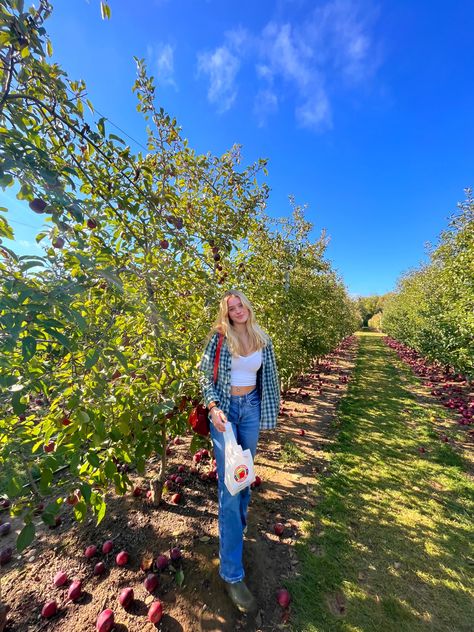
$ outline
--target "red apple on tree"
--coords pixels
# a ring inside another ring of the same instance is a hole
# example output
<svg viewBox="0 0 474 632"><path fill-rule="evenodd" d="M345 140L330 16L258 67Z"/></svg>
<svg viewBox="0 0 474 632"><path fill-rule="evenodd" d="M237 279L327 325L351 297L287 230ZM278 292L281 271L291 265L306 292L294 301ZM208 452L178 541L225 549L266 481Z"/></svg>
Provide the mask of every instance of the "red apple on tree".
<svg viewBox="0 0 474 632"><path fill-rule="evenodd" d="M47 206L47 204L44 200L37 198L36 198L29 202L29 205L30 209L37 213L44 213Z"/></svg>

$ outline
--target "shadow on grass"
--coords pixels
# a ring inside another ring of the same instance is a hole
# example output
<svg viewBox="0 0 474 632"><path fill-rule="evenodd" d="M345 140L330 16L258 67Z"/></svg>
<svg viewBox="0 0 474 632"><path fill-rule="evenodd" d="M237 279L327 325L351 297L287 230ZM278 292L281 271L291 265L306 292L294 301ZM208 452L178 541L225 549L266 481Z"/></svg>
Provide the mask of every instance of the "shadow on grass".
<svg viewBox="0 0 474 632"><path fill-rule="evenodd" d="M348 394L340 405L337 438L331 448L331 476L322 478L318 490L323 499L308 520L306 540L298 546L302 567L301 577L291 583L290 589L294 598L294 629L300 632L307 631L370 630L424 632L471 631L474 618L472 567L468 554L473 533L474 485L465 474L463 461L449 444L442 444L429 421L430 414L436 405L428 401L420 405L407 387L402 384L401 368L396 366L394 354L385 346L381 337L373 334L362 334L357 364Z"/></svg>

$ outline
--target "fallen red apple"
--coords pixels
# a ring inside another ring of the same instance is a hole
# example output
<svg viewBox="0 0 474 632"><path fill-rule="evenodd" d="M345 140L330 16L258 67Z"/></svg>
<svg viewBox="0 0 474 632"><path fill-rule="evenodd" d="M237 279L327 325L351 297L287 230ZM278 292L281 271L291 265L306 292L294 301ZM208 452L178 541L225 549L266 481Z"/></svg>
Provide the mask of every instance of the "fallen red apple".
<svg viewBox="0 0 474 632"><path fill-rule="evenodd" d="M170 552L170 557L172 561L177 561L181 559L182 558L182 554L181 550L177 547L173 547Z"/></svg>
<svg viewBox="0 0 474 632"><path fill-rule="evenodd" d="M148 611L148 619L151 623L155 624L159 622L163 615L163 607L161 601L154 601L151 605Z"/></svg>
<svg viewBox="0 0 474 632"><path fill-rule="evenodd" d="M158 575L154 574L155 573L151 573L149 574L148 574L144 581L144 586L146 590L150 593L154 593L152 592L157 588L159 581Z"/></svg>
<svg viewBox="0 0 474 632"><path fill-rule="evenodd" d="M94 570L94 575L102 575L106 570L105 564L103 562L99 562L95 565Z"/></svg>
<svg viewBox="0 0 474 632"><path fill-rule="evenodd" d="M299 428L298 433L300 436L304 436L305 435L305 431L304 429L300 429Z"/></svg>
<svg viewBox="0 0 474 632"><path fill-rule="evenodd" d="M113 541L109 540L108 540L104 542L102 546L102 552L105 554L107 554L111 552L113 548Z"/></svg>
<svg viewBox="0 0 474 632"><path fill-rule="evenodd" d="M130 606L134 599L134 593L133 588L129 587L127 587L122 590L119 596L119 601L122 606L126 609Z"/></svg>
<svg viewBox="0 0 474 632"><path fill-rule="evenodd" d="M186 467L184 465L180 465L178 468L178 472L180 473L184 473L186 471Z"/></svg>
<svg viewBox="0 0 474 632"><path fill-rule="evenodd" d="M68 599L72 601L76 601L77 600L81 597L82 589L81 583L80 580L74 580L71 584L68 590Z"/></svg>
<svg viewBox="0 0 474 632"><path fill-rule="evenodd" d="M6 547L0 550L0 566L2 566L10 562L12 558L13 554L13 551L11 547Z"/></svg>
<svg viewBox="0 0 474 632"><path fill-rule="evenodd" d="M286 589L279 589L277 592L277 600L279 604L282 608L287 608L289 605L291 601L291 597L289 593Z"/></svg>
<svg viewBox="0 0 474 632"><path fill-rule="evenodd" d="M134 488L132 493L134 497L138 497L142 495L142 491L141 487L138 486L134 487Z"/></svg>
<svg viewBox="0 0 474 632"><path fill-rule="evenodd" d="M68 580L68 576L67 575L64 571L58 571L54 577L53 582L56 587L60 587L64 585Z"/></svg>
<svg viewBox="0 0 474 632"><path fill-rule="evenodd" d="M91 558L97 554L97 548L95 545L91 545L87 547L84 554L86 558L90 559Z"/></svg>
<svg viewBox="0 0 474 632"><path fill-rule="evenodd" d="M4 522L6 523L0 525L0 536L5 536L10 532L11 528L11 523L7 522Z"/></svg>
<svg viewBox="0 0 474 632"><path fill-rule="evenodd" d="M281 536L283 533L285 528L283 524L279 522L274 524L274 532L277 536Z"/></svg>
<svg viewBox="0 0 474 632"><path fill-rule="evenodd" d="M175 493L171 498L171 502L174 504L178 504L181 502L182 496L180 493Z"/></svg>
<svg viewBox="0 0 474 632"><path fill-rule="evenodd" d="M57 605L56 601L48 601L43 607L41 613L42 617L47 618L49 618L55 615L57 611Z"/></svg>
<svg viewBox="0 0 474 632"><path fill-rule="evenodd" d="M163 570L167 568L169 564L169 560L167 556L163 554L160 554L156 559L155 564L156 562L156 566L159 570Z"/></svg>
<svg viewBox="0 0 474 632"><path fill-rule="evenodd" d="M125 566L128 562L129 558L129 554L125 551L122 551L117 554L116 558L116 562L118 566Z"/></svg>
<svg viewBox="0 0 474 632"><path fill-rule="evenodd" d="M111 632L115 624L114 619L114 612L110 609L105 609L99 616L96 623L96 628L97 632Z"/></svg>

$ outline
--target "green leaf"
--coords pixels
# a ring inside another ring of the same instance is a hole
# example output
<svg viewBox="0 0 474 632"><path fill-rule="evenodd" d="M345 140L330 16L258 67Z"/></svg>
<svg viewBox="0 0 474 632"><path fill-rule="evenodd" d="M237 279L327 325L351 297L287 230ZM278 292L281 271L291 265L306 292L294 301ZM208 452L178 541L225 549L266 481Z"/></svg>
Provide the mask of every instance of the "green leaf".
<svg viewBox="0 0 474 632"><path fill-rule="evenodd" d="M184 573L182 569L180 569L176 572L175 577L175 579L178 586L180 587L183 585L185 577L184 578Z"/></svg>
<svg viewBox="0 0 474 632"><path fill-rule="evenodd" d="M105 516L106 512L106 504L102 498L98 497L98 498L95 505L95 509L97 516L97 523L96 523L98 526Z"/></svg>
<svg viewBox="0 0 474 632"><path fill-rule="evenodd" d="M89 503L92 491L90 485L86 483L84 483L80 485L80 487L81 493L86 503Z"/></svg>
<svg viewBox="0 0 474 632"><path fill-rule="evenodd" d="M41 492L45 494L48 492L50 486L53 479L53 472L50 468L46 468L42 470L39 485Z"/></svg>
<svg viewBox="0 0 474 632"><path fill-rule="evenodd" d="M119 360L126 370L128 370L128 365L127 360L124 354L118 350L116 349L112 349L114 350L111 350L113 354Z"/></svg>
<svg viewBox="0 0 474 632"><path fill-rule="evenodd" d="M35 355L37 346L35 338L31 336L27 336L22 339L22 352L23 362L27 362Z"/></svg>
<svg viewBox="0 0 474 632"><path fill-rule="evenodd" d="M86 457L88 461L92 466L97 468L100 467L100 460L97 454L93 452L89 452Z"/></svg>
<svg viewBox="0 0 474 632"><path fill-rule="evenodd" d="M81 499L74 507L74 514L77 521L81 522L85 519L87 512L87 507L86 503L82 500Z"/></svg>
<svg viewBox="0 0 474 632"><path fill-rule="evenodd" d="M114 461L108 460L107 460L105 464L105 468L104 468L106 476L111 479L117 472L116 464L112 462Z"/></svg>
<svg viewBox="0 0 474 632"><path fill-rule="evenodd" d="M63 334L54 329L53 329L46 327L45 330L46 331L52 336L64 347L70 351L72 351L74 347L73 343Z"/></svg>
<svg viewBox="0 0 474 632"><path fill-rule="evenodd" d="M102 137L106 136L105 135L105 117L101 117L98 122L97 125L99 131Z"/></svg>
<svg viewBox="0 0 474 632"><path fill-rule="evenodd" d="M16 544L17 551L20 553L24 550L31 544L34 539L35 535L35 527L33 523L29 523L24 526L17 539Z"/></svg>
<svg viewBox="0 0 474 632"><path fill-rule="evenodd" d="M112 133L109 134L109 139L112 139L117 141L123 144L125 144L125 141L123 139L116 135Z"/></svg>
<svg viewBox="0 0 474 632"><path fill-rule="evenodd" d="M111 11L109 6L106 1L101 1L101 13L102 19L110 19L111 15Z"/></svg>
<svg viewBox="0 0 474 632"><path fill-rule="evenodd" d="M15 497L21 490L21 486L20 484L15 477L11 477L13 478L9 478L7 485L7 492L9 497Z"/></svg>
<svg viewBox="0 0 474 632"><path fill-rule="evenodd" d="M100 352L97 348L89 351L86 358L85 367L84 367L86 371L90 370L97 362L100 356Z"/></svg>

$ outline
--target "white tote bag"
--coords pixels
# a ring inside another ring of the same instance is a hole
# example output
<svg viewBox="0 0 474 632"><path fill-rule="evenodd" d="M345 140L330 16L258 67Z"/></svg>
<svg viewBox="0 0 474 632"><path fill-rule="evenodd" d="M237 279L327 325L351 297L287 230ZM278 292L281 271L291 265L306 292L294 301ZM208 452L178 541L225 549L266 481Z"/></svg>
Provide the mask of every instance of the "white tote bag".
<svg viewBox="0 0 474 632"><path fill-rule="evenodd" d="M251 484L255 479L254 467L252 455L249 449L243 450L241 446L237 444L233 430L230 423L226 423L224 432L225 448L225 483L227 488L231 495L235 495L243 489Z"/></svg>

